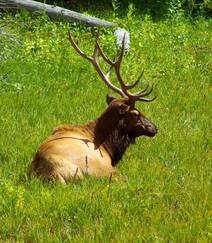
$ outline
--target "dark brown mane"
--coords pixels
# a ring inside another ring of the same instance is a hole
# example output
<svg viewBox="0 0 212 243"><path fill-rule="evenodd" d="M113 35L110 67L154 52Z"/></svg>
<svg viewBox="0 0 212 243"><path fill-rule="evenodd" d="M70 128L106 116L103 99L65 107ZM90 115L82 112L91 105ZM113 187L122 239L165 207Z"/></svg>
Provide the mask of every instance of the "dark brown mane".
<svg viewBox="0 0 212 243"><path fill-rule="evenodd" d="M128 133L126 129L126 125L124 122L124 120L120 120L117 127L112 131L104 142L103 145L108 152L110 156L112 161L112 165L115 166L121 159L124 153L130 144L135 142L135 138Z"/></svg>
<svg viewBox="0 0 212 243"><path fill-rule="evenodd" d="M119 102L118 102L108 106L108 107L105 111L100 117L95 120L95 126L93 129L94 138L93 142L94 142L96 148L98 148L107 138L112 131L116 128L118 123L120 119L120 115L118 111L119 106Z"/></svg>
<svg viewBox="0 0 212 243"><path fill-rule="evenodd" d="M127 133L126 125L123 120L121 115L118 112L118 104L114 104L109 106L103 114L93 122L90 122L88 125L94 135L94 143L96 148L97 148L101 145L103 145L108 152L111 158L113 166L117 164L122 157L125 151L130 144L131 143L136 139Z"/></svg>

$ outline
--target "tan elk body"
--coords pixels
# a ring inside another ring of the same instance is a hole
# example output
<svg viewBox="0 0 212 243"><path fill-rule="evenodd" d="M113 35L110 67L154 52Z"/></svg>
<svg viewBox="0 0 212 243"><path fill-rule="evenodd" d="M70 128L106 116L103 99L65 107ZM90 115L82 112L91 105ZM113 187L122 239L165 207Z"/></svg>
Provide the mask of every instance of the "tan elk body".
<svg viewBox="0 0 212 243"><path fill-rule="evenodd" d="M137 137L144 135L151 137L157 133L157 129L154 124L149 121L146 117L135 108L135 101L151 102L153 99L144 98L151 93L152 89L148 87L143 90L133 94L129 90L135 87L142 76L143 72L135 83L131 85L124 83L120 73L120 67L124 53L124 39L120 53L115 61L111 61L103 52L98 42L99 36L97 32L94 52L92 56L88 56L78 48L69 32L69 39L72 45L81 56L91 62L101 78L108 87L122 96L122 98L115 98L111 96L107 96L107 102L108 106L104 113L98 118L83 125L71 126L67 125L56 128L53 132L40 146L29 168L29 174L38 176L44 179L59 181L64 184L76 178L83 178L84 174L99 177L106 176L110 176L116 173L115 165L119 162L128 146L135 141ZM106 63L110 65L110 71L105 75L99 65L97 56L100 55ZM121 88L116 87L109 79L109 73L113 68L120 84Z"/></svg>

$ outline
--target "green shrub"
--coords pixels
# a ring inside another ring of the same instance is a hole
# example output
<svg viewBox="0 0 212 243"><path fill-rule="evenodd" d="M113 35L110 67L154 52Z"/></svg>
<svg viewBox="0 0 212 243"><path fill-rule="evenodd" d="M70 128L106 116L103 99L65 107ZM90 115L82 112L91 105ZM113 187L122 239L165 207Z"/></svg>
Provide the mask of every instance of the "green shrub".
<svg viewBox="0 0 212 243"><path fill-rule="evenodd" d="M86 1L80 0L47 0L40 2L45 2L51 4L57 4L61 6L69 7L71 9L76 10L94 8L98 8L100 9L104 7L109 9L114 8L115 5L120 7L120 11L125 11L130 4L134 4L137 10L144 13L148 13L152 15L152 17L157 19L168 15L172 14L177 11L185 11L186 14L193 16L204 15L210 17L212 13L212 5L211 0L98 0L100 1L94 0L90 0Z"/></svg>

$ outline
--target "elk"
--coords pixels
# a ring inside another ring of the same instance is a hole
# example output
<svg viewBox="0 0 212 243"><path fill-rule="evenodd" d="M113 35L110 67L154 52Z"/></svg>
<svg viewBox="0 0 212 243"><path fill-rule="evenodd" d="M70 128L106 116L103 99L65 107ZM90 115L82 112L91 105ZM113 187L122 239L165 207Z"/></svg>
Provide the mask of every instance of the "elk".
<svg viewBox="0 0 212 243"><path fill-rule="evenodd" d="M142 72L137 81L132 84L126 84L121 76L120 69L124 54L124 39L120 50L114 60L109 59L100 46L99 41L99 33L97 32L94 51L92 56L88 56L79 48L70 32L68 34L70 42L73 47L80 56L92 63L95 69L105 84L113 91L119 94L122 98L116 98L107 94L107 101L108 107L97 119L90 121L84 125L63 125L56 128L53 132L40 146L29 168L29 175L34 175L49 180L58 181L64 184L75 179L82 178L86 175L98 177L106 176L111 178L111 176L117 174L115 166L121 159L128 146L133 143L137 137L144 136L153 137L157 132L157 127L137 109L135 107L135 102L138 101L148 102L152 101L156 98L146 98L153 90L153 85L149 85L144 89L138 92L132 93L131 89L135 87L139 82L144 72ZM99 56L110 66L109 71L105 74L99 64ZM113 69L120 86L120 87L114 85L108 77Z"/></svg>

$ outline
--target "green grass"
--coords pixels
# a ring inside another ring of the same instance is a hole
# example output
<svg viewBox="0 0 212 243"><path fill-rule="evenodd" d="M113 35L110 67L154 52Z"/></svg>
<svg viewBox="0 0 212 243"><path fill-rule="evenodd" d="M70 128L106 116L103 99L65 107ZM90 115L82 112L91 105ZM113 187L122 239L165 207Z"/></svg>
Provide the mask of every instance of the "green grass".
<svg viewBox="0 0 212 243"><path fill-rule="evenodd" d="M211 79L212 75L211 48L212 44L210 20L199 19L191 23L184 18L178 21L168 20L154 23L148 17L132 16L128 19L115 19L131 33L131 49L123 64L123 75L127 81L134 80L142 69L145 69L144 79L156 83L155 91L159 98L151 104L137 104L138 108L159 127L159 132L153 140L145 137L138 139L136 144L131 146L117 167L126 180L112 178L111 183L106 179L87 178L83 181L65 186L60 185L44 184L37 179L27 180L27 169L39 145L51 132L54 127L60 124L79 124L95 118L106 108L105 97L108 90L97 76L92 66L78 56L70 46L66 35L69 25L58 23L53 23L44 17L32 19L26 15L20 17L8 16L0 18L0 24L7 23L5 29L15 34L22 42L21 47L0 36L0 42L4 44L0 52L0 57L4 57L0 65L0 241L39 242L210 242L212 237L211 210L211 100ZM91 29L80 26L70 26L71 30L79 41L79 45L87 52L92 53L94 38L91 33ZM109 56L113 57L115 53L113 30L102 30L101 42Z"/></svg>

